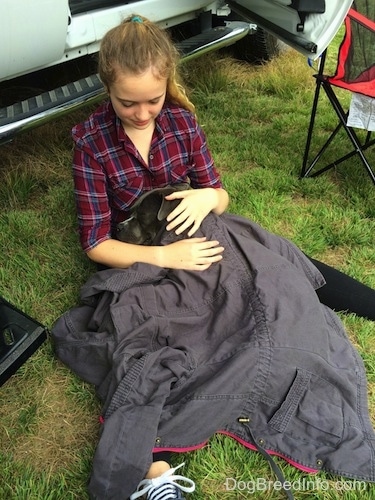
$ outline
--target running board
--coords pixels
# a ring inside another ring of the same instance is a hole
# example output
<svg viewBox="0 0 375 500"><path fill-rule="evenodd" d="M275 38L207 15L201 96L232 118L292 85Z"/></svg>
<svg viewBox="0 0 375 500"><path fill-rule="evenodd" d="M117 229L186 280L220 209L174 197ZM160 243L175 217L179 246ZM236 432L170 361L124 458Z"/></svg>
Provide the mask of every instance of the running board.
<svg viewBox="0 0 375 500"><path fill-rule="evenodd" d="M105 92L97 73L87 77L6 107L0 110L0 144L11 141L17 134L29 130L86 105L103 99ZM192 59L210 51L219 49L232 44L246 35L256 27L248 22L229 22L226 26L213 28L203 33L183 41L177 45L183 61Z"/></svg>

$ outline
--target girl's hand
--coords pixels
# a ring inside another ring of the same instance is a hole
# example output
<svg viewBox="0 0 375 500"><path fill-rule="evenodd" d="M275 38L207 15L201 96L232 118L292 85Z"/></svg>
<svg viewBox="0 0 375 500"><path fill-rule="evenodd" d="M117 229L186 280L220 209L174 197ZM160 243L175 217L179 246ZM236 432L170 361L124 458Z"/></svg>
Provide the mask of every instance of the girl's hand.
<svg viewBox="0 0 375 500"><path fill-rule="evenodd" d="M177 228L175 232L177 235L190 228L187 234L190 237L198 230L203 220L208 214L210 212L218 206L219 200L219 190L212 188L205 188L201 189L196 189L181 191L177 191L167 196L166 199L169 200L181 199L181 201L177 207L168 215L167 220L169 223L166 228L168 231Z"/></svg>
<svg viewBox="0 0 375 500"><path fill-rule="evenodd" d="M220 261L222 258L222 253L225 247L219 246L219 242L215 240L209 241L204 237L199 238L193 238L181 240L170 244L160 248L161 253L159 266L163 267L167 267L175 269L194 270L205 270L209 268L212 263Z"/></svg>

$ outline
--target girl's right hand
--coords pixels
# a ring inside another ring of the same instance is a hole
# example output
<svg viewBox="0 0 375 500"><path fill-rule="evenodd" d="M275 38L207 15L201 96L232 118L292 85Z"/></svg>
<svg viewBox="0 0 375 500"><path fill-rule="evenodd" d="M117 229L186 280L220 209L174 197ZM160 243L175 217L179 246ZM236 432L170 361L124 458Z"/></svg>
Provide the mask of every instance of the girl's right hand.
<svg viewBox="0 0 375 500"><path fill-rule="evenodd" d="M221 260L224 247L220 246L218 241L214 240L208 240L204 237L198 238L189 238L175 242L160 248L161 252L161 259L160 266L176 269L193 270L202 271L208 269L210 265Z"/></svg>

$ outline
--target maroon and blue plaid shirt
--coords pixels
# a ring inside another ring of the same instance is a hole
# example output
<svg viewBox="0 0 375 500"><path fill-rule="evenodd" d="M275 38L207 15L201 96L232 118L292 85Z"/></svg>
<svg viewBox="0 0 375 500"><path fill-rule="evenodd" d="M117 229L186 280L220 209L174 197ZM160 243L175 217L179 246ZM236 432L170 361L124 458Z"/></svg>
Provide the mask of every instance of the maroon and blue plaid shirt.
<svg viewBox="0 0 375 500"><path fill-rule="evenodd" d="M128 216L130 207L142 193L157 187L162 187L188 181L193 188L214 187L222 187L221 181L206 143L205 135L192 114L184 109L174 106L165 106L157 118L147 165L133 144L126 135L109 101L102 105L83 123L76 125L71 132L75 143L73 167L75 194L81 244L85 252L105 240L111 238L117 223Z"/></svg>

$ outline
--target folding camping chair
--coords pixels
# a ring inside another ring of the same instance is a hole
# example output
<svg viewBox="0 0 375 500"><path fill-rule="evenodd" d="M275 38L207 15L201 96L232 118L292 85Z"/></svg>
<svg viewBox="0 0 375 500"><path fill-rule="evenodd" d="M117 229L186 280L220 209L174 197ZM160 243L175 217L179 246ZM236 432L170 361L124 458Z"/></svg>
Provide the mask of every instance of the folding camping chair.
<svg viewBox="0 0 375 500"><path fill-rule="evenodd" d="M318 73L314 75L316 79L316 86L301 173L300 177L314 177L338 165L344 161L356 155L361 161L374 184L375 184L375 174L365 154L366 150L375 143L375 139L370 137L374 130L373 125L368 126L359 126L355 123L355 128L362 128L366 130L364 139L359 138L353 127L347 124L350 108L345 111L333 87L339 87L365 97L367 106L372 106L373 112L373 120L375 120L375 0L355 0L345 19L345 33L338 52L337 67L334 76L328 76L323 73L327 54L327 48L321 56ZM323 88L339 120L338 124L316 156L309 164L309 156L321 89ZM352 144L351 151L338 159L319 169L313 171L320 159L320 166L324 161L322 156L337 134L343 128Z"/></svg>

